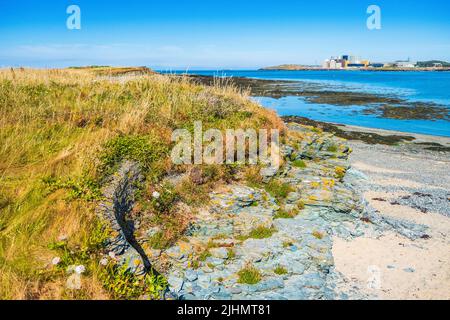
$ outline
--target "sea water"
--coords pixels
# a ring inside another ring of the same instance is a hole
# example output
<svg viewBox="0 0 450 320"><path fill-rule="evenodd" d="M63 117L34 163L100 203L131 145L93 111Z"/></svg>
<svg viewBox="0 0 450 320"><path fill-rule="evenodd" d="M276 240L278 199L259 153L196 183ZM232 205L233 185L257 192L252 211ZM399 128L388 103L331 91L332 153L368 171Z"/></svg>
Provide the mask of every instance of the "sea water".
<svg viewBox="0 0 450 320"><path fill-rule="evenodd" d="M444 106L450 110L450 72L421 72L411 71L407 72L341 71L271 71L231 70L209 71L178 71L174 72L214 76L245 77L261 79L300 81L315 84L322 90L361 92L399 98L412 102L431 102ZM321 121L416 133L445 136L450 136L450 122L445 120L403 120L384 118L377 115L362 113L367 106L339 106L328 104L320 104L308 102L301 97L288 96L278 99L263 97L255 97L253 98L264 106L275 110L281 115L291 115L302 116Z"/></svg>

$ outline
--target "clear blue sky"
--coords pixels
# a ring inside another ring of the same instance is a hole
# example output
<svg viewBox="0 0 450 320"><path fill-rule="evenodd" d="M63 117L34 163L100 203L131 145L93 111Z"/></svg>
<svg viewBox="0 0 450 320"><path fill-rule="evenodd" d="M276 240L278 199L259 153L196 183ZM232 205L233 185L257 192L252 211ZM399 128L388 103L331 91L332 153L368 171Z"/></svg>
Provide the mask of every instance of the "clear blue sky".
<svg viewBox="0 0 450 320"><path fill-rule="evenodd" d="M75 65L103 64L114 65L146 65L159 69L240 68L254 68L285 63L316 64L333 55L349 53L376 61L389 61L410 57L414 60L438 59L450 60L450 0L415 1L411 0L346 0L342 1L314 0L257 0L208 0L159 0L112 0L108 1L82 0L0 0L0 66L61 67ZM382 7L382 29L370 31L366 28L367 8L371 3ZM66 25L66 7L75 3L81 7L81 30L67 30Z"/></svg>

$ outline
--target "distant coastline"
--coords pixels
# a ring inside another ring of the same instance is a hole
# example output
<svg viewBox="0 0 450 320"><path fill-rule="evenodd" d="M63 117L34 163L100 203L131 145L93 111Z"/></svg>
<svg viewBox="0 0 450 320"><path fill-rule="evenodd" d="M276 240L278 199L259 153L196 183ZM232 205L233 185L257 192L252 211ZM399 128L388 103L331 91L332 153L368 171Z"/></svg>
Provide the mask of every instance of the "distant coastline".
<svg viewBox="0 0 450 320"><path fill-rule="evenodd" d="M335 69L324 68L320 66L310 66L291 64L283 64L283 65L264 67L257 70L260 71L362 71L385 72L415 72L420 71L433 72L431 71L440 72L446 72L450 71L450 67L427 67L405 68L396 68L392 67L376 68L372 67L360 68Z"/></svg>

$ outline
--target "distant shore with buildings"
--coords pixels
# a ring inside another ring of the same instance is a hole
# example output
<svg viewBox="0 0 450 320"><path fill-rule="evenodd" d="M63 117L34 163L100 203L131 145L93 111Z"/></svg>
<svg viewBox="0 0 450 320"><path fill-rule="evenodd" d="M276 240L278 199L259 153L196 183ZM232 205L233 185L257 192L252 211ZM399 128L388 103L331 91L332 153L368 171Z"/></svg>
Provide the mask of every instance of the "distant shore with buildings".
<svg viewBox="0 0 450 320"><path fill-rule="evenodd" d="M367 59L362 59L356 56L348 55L343 55L338 57L332 57L323 61L322 65L310 65L286 64L262 68L261 70L284 70L288 71L313 70L354 70L377 71L450 71L450 63L443 61L435 60L414 62L410 59L403 60L399 60L392 62L372 62Z"/></svg>

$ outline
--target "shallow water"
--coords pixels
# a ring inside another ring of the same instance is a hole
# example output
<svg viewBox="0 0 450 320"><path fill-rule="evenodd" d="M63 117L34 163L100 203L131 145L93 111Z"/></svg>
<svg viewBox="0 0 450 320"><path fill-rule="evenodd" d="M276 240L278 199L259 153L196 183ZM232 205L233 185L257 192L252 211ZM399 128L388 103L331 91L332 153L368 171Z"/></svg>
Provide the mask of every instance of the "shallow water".
<svg viewBox="0 0 450 320"><path fill-rule="evenodd" d="M320 90L324 90L362 92L396 97L413 102L432 102L446 106L450 111L450 72L379 72L357 71L229 71L187 71L192 74L241 77L277 80L295 80L308 82L319 85ZM444 136L450 136L450 122L443 120L404 120L388 119L369 114L363 114L364 106L337 106L326 104L319 104L307 102L303 98L289 96L279 99L263 97L255 97L263 106L274 109L281 115L295 115L307 117L316 120L408 132Z"/></svg>

